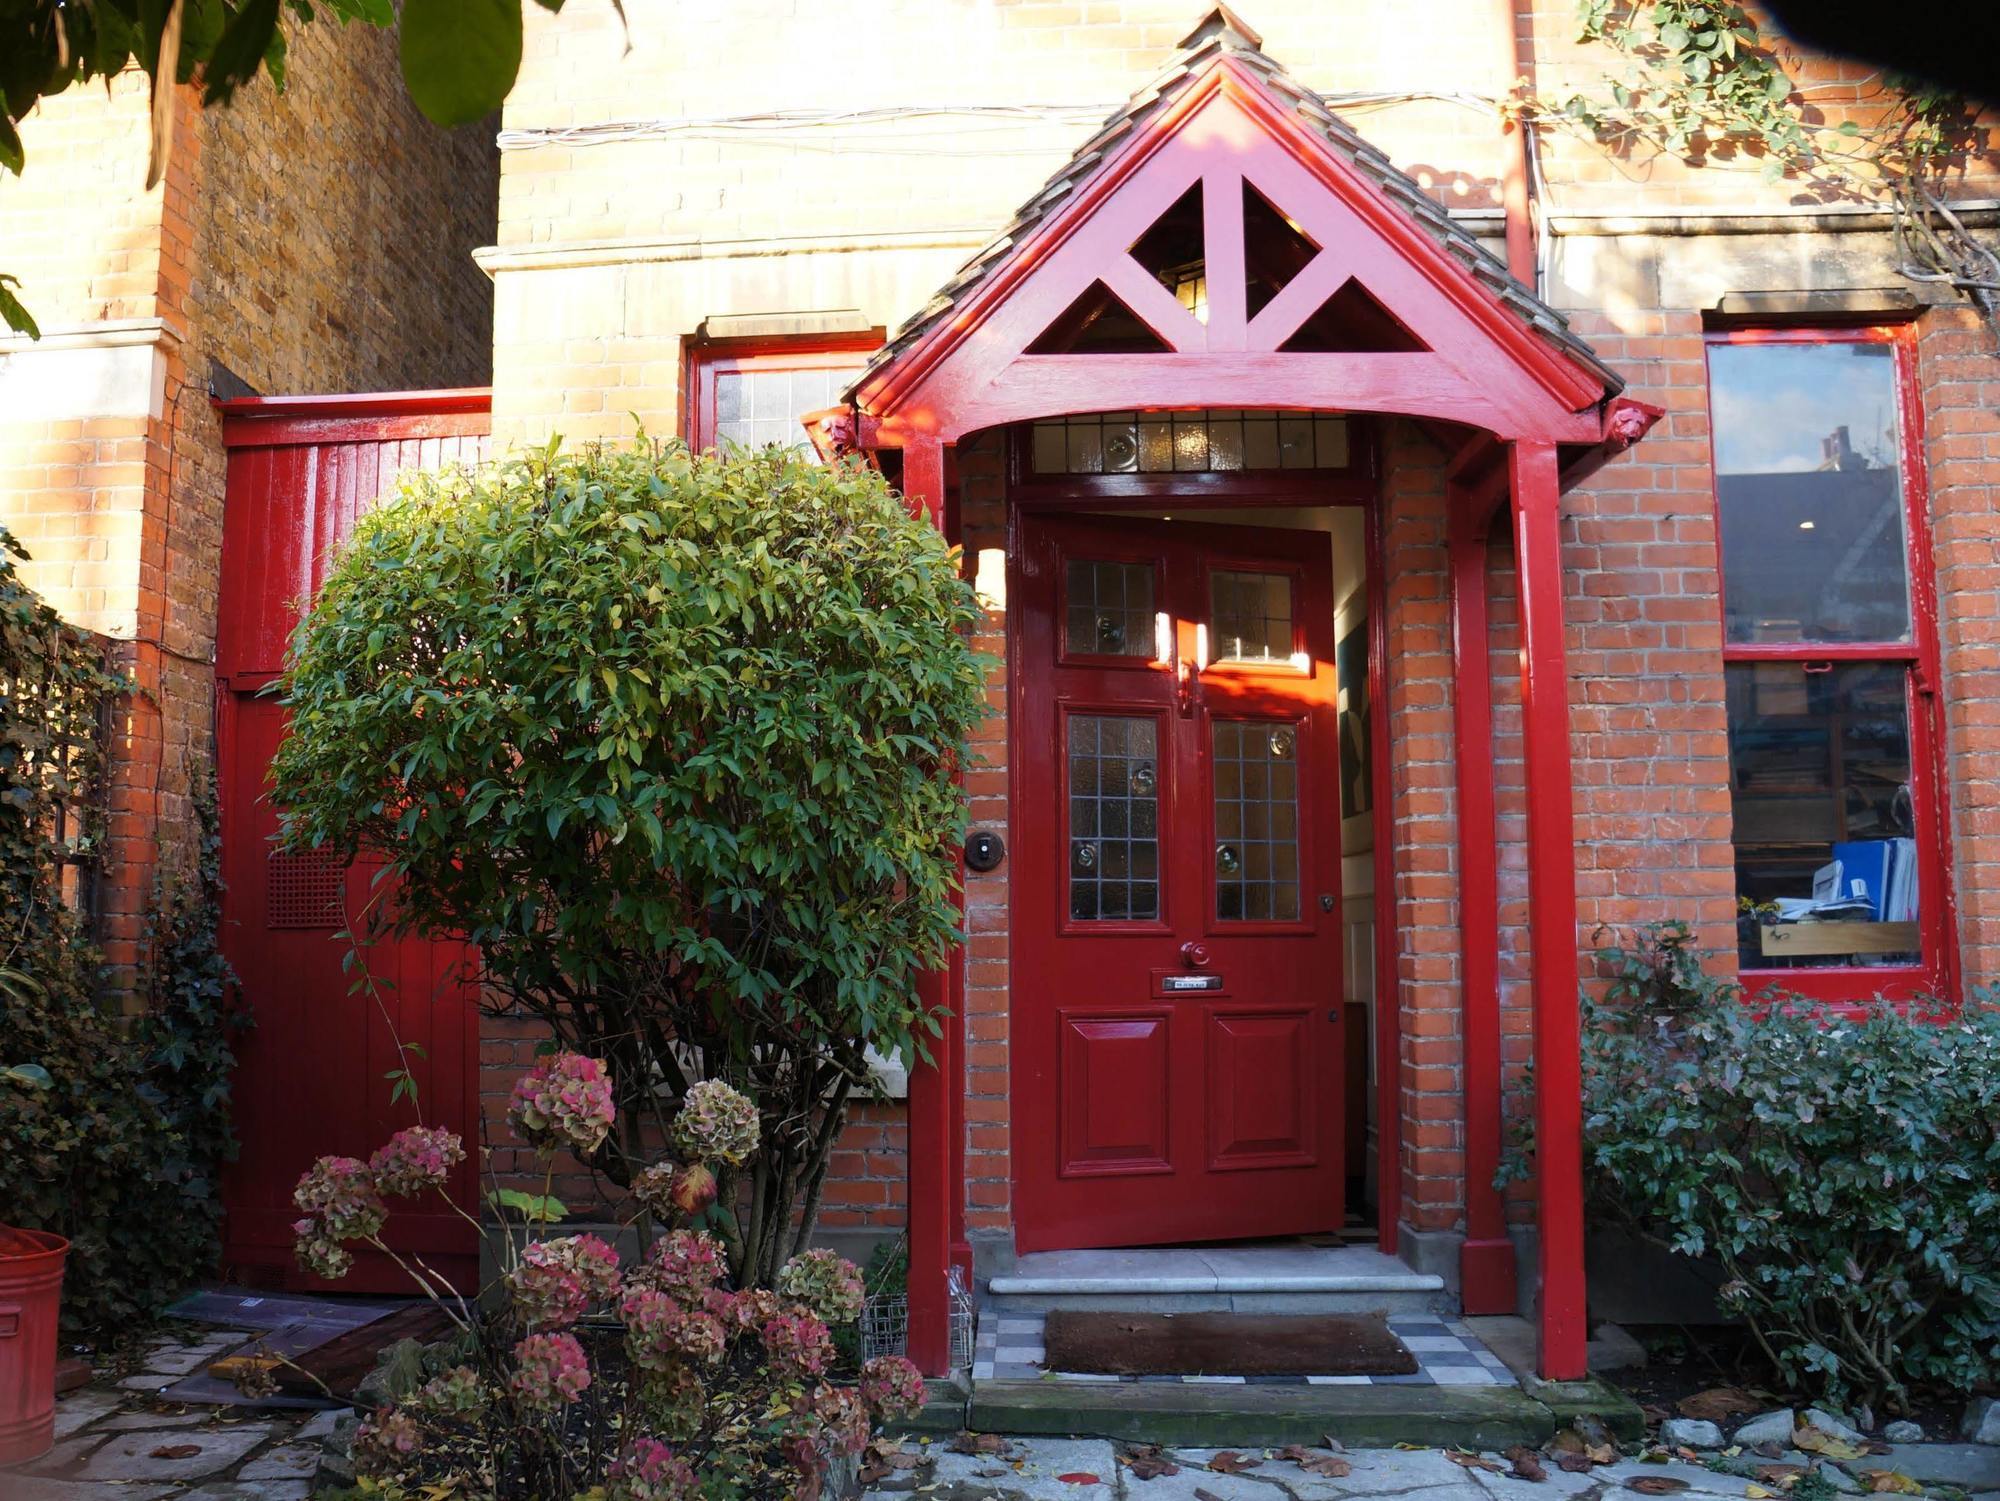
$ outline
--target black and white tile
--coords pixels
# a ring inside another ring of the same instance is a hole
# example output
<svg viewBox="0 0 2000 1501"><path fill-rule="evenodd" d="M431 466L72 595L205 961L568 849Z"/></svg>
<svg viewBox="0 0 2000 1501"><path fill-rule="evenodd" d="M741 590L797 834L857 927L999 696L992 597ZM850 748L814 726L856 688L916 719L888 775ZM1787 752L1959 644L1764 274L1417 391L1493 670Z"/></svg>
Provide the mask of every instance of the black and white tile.
<svg viewBox="0 0 2000 1501"><path fill-rule="evenodd" d="M1463 1322L1438 1316L1391 1315L1388 1326L1418 1361L1419 1371L1409 1375L1243 1376L1178 1375L1126 1376L1056 1372L1044 1368L1043 1314L997 1312L990 1307L979 1313L972 1373L974 1380L1054 1380L1084 1383L1160 1383L1234 1385L1364 1385L1509 1386L1515 1384L1512 1374Z"/></svg>

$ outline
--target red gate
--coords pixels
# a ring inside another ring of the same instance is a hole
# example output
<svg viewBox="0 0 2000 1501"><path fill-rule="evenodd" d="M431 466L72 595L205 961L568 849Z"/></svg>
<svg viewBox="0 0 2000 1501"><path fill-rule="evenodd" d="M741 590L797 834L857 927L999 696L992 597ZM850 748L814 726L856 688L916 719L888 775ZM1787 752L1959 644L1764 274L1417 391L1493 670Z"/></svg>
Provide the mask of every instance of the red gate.
<svg viewBox="0 0 2000 1501"><path fill-rule="evenodd" d="M223 944L255 1023L241 1038L234 1096L241 1157L225 1175L225 1268L235 1279L262 1286L325 1287L294 1262L291 1192L300 1174L322 1153L365 1157L395 1129L421 1120L461 1132L471 1153L450 1187L458 1206L477 1218L478 1011L459 944L413 940L367 949L368 986L353 995L341 932L371 897L370 869L275 849L278 814L267 793L267 769L284 733L285 710L263 691L277 678L301 607L322 586L332 554L400 471L486 456L490 394L467 390L364 397L241 399L221 402L228 466L217 643L218 775L222 818ZM395 1208L383 1236L388 1246L466 1287L477 1281L477 1247L472 1223L434 1198ZM337 1287L356 1292L413 1292L409 1278L389 1258L370 1252ZM416 1077L417 1099L392 1102L389 1073L406 1065Z"/></svg>

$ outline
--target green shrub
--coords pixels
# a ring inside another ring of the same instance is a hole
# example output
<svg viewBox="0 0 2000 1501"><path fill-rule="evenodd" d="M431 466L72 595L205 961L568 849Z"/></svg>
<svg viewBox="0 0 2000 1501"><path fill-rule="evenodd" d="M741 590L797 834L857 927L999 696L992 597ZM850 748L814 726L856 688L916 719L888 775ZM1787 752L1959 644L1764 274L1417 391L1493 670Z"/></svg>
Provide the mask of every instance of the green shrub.
<svg viewBox="0 0 2000 1501"><path fill-rule="evenodd" d="M1702 1009L1611 1007L1584 1002L1586 1172L1593 1210L1692 1257L1712 1257L1726 1272L1722 1306L1743 1318L1784 1379L1838 1402L1856 1399L1903 1409L1918 1387L1966 1391L2000 1376L2000 1016L1989 993L1957 1013L1874 1007L1860 1020L1794 1000L1723 993Z"/></svg>
<svg viewBox="0 0 2000 1501"><path fill-rule="evenodd" d="M378 854L400 883L390 920L399 930L466 934L478 947L490 992L546 1022L562 1044L611 1065L621 1129L588 1160L625 1187L668 1139L668 1125L701 1080L723 1080L755 1101L762 1124L757 1157L722 1172L716 1214L739 1281L765 1284L807 1238L849 1093L869 1086L864 1047L911 1054L935 1025L916 1003L917 974L944 961L958 934L953 891L964 801L950 778L984 709L982 665L968 644L976 607L953 552L871 472L766 451L718 458L643 439L635 446L546 451L475 472L406 476L400 494L361 522L295 639L286 692L293 723L273 772L291 843Z"/></svg>
<svg viewBox="0 0 2000 1501"><path fill-rule="evenodd" d="M76 913L64 903L55 808L70 810L72 837L87 855L102 833L92 794L101 772L99 709L127 689L93 643L69 631L19 579L11 560L20 550L0 533L0 934L0 1221L60 1233L72 1241L64 1285L63 1322L73 1333L102 1337L142 1324L215 1261L220 1213L214 1187L216 1164L235 1150L227 1122L228 1023L223 1014L225 971L218 952L212 797L197 797L204 833L195 879L164 892L151 925L150 1011L134 1019L114 1015L97 998L101 962Z"/></svg>

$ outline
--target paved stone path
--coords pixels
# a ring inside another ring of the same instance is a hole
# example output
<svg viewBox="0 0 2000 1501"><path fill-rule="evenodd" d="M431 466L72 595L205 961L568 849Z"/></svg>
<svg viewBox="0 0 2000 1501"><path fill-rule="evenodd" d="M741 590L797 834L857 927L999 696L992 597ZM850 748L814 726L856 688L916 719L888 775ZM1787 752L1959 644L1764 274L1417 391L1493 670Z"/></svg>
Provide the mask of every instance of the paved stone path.
<svg viewBox="0 0 2000 1501"><path fill-rule="evenodd" d="M866 1493L874 1501L1358 1501L1362 1498L1410 1498L1414 1501L1639 1501L1649 1488L1632 1489L1631 1481L1682 1481L1686 1488L1672 1493L1689 1501L1742 1501L1754 1495L1753 1481L1693 1464L1627 1459L1580 1474L1565 1473L1551 1460L1541 1483L1515 1478L1500 1455L1484 1455L1492 1470L1462 1465L1440 1450L1357 1450L1340 1453L1350 1472L1337 1478L1317 1474L1268 1450L1173 1449L1163 1456L1179 1465L1179 1473L1144 1479L1129 1466L1130 1447L1107 1441L1018 1439L1002 1453L956 1453L947 1442L904 1442L906 1453L923 1456L920 1465L897 1471ZM2000 1446L1920 1443L1898 1447L1892 1455L1855 1462L1855 1470L1886 1467L1934 1485L1933 1495L2000 1501ZM1831 1465L1823 1468L1839 1489L1861 1492L1863 1483ZM1218 1451L1238 1456L1213 1470ZM1766 1495L1781 1496L1775 1487L1759 1487Z"/></svg>
<svg viewBox="0 0 2000 1501"><path fill-rule="evenodd" d="M58 1400L55 1449L39 1460L0 1472L0 1501L303 1501L312 1493L323 1450L341 1414L329 1411L278 1411L182 1404L160 1398L160 1391L246 1338L242 1331L216 1331L159 1340L148 1349L137 1372L120 1380L99 1382Z"/></svg>

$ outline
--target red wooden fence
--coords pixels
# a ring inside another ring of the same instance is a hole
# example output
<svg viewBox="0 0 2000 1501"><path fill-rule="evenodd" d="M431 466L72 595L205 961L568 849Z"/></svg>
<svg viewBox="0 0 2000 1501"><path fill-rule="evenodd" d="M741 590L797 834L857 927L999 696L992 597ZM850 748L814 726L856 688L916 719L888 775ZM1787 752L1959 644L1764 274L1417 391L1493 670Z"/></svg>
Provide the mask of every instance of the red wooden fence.
<svg viewBox="0 0 2000 1501"><path fill-rule="evenodd" d="M267 793L266 772L285 730L285 710L266 690L276 679L301 608L322 585L335 550L402 470L484 458L489 426L489 393L473 390L339 398L248 398L221 402L228 462L216 667L223 875L223 944L255 1020L240 1042L234 1104L242 1155L225 1176L227 1274L256 1286L323 1287L294 1263L291 1192L300 1174L324 1152L364 1158L394 1130L419 1121L460 1131L470 1151L451 1188L458 1206L477 1217L478 1015L460 944L411 940L367 949L368 987L354 995L341 932L371 898L370 870L275 849L278 814ZM391 1248L467 1287L477 1279L477 1245L471 1223L434 1197L395 1208L384 1237ZM387 1256L358 1254L354 1271L337 1286L353 1292L412 1292L407 1275ZM407 1063L418 1083L417 1099L392 1102L388 1074Z"/></svg>

